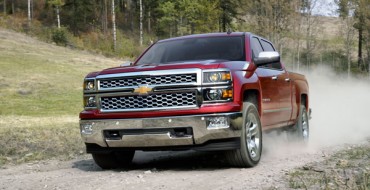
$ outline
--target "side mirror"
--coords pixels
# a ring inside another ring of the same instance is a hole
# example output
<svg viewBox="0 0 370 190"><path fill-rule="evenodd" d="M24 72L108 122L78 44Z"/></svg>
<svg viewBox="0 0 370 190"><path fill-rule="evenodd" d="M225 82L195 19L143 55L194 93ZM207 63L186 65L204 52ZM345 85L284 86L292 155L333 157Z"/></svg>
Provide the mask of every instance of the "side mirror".
<svg viewBox="0 0 370 190"><path fill-rule="evenodd" d="M258 67L261 66L271 63L278 62L280 62L280 56L278 52L274 51L266 51L264 52L260 52L258 57L253 59L254 64Z"/></svg>
<svg viewBox="0 0 370 190"><path fill-rule="evenodd" d="M126 62L125 62L119 65L122 67L132 66L134 64L132 62L128 61Z"/></svg>

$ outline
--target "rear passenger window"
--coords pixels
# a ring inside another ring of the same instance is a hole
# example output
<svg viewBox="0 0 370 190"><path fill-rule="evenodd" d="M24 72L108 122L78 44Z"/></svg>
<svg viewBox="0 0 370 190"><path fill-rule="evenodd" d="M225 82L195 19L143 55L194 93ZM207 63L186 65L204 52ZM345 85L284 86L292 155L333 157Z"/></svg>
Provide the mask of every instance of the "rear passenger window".
<svg viewBox="0 0 370 190"><path fill-rule="evenodd" d="M261 40L262 46L265 52L266 51L275 51L275 50L272 45L272 44L264 40Z"/></svg>
<svg viewBox="0 0 370 190"><path fill-rule="evenodd" d="M251 45L252 49L253 58L256 57L258 57L259 53L263 51L262 47L258 39L259 38L253 37L251 41Z"/></svg>

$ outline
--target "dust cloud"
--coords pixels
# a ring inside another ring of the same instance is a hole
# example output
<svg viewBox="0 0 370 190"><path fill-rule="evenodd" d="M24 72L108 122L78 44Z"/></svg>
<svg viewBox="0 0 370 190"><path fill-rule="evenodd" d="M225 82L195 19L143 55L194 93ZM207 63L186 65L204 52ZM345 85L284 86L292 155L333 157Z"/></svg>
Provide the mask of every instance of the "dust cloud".
<svg viewBox="0 0 370 190"><path fill-rule="evenodd" d="M310 107L312 110L312 118L310 121L310 140L308 146L304 146L290 142L287 138L287 132L278 133L274 132L264 134L264 157L265 161L273 160L277 158L288 158L293 155L305 155L316 154L322 150L332 147L365 142L370 136L370 83L369 79L350 79L346 76L337 74L328 68L320 67L304 74L309 82L310 92Z"/></svg>
<svg viewBox="0 0 370 190"><path fill-rule="evenodd" d="M320 67L306 74L310 87L310 105L312 109L312 120L310 120L310 129L311 135L310 142L311 146L317 147L337 145L348 143L358 143L370 137L370 83L369 79L350 79L346 76L340 75L336 75L331 69Z"/></svg>

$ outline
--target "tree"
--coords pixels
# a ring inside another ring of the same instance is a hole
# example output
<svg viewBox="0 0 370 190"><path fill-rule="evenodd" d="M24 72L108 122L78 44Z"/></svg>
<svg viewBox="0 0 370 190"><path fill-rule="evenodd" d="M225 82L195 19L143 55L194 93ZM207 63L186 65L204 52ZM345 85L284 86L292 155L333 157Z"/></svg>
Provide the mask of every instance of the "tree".
<svg viewBox="0 0 370 190"><path fill-rule="evenodd" d="M221 30L219 27L220 9L220 1L198 0L178 0L176 1L165 1L159 4L157 9L159 13L155 16L157 16L157 35L164 36L168 36L191 34L198 33L211 32L215 32Z"/></svg>
<svg viewBox="0 0 370 190"><path fill-rule="evenodd" d="M220 27L220 32L226 32L228 28L231 28L231 24L234 18L236 18L238 15L236 8L237 10L238 5L240 5L240 1L230 0L219 0L220 15L219 19Z"/></svg>
<svg viewBox="0 0 370 190"><path fill-rule="evenodd" d="M302 19L301 12L302 1L295 1L293 7L294 5L295 12L294 10L293 16L291 22L290 36L289 36L293 41L295 44L295 48L291 51L293 51L293 62L292 60L293 66L293 70L296 62L296 70L298 71L300 70L301 58L301 44L302 36L301 38L302 33L303 23Z"/></svg>
<svg viewBox="0 0 370 190"><path fill-rule="evenodd" d="M215 1L202 0L194 1L188 0L184 0L179 3L179 12L181 20L180 19L180 24L184 29L185 34L189 34L209 32L216 31L218 26L219 8L218 9L219 4Z"/></svg>
<svg viewBox="0 0 370 190"><path fill-rule="evenodd" d="M316 35L317 35L319 29L318 24L318 17L313 15L313 11L314 9L319 7L319 3L318 0L303 0L300 8L300 12L303 18L302 20L305 31L305 38L306 46L305 55L306 63L308 67L308 69L311 65L312 58L314 57L314 51L316 48L318 39Z"/></svg>
<svg viewBox="0 0 370 190"><path fill-rule="evenodd" d="M169 36L172 37L175 31L176 24L178 16L178 12L177 12L175 7L175 3L170 1L168 1L161 4L160 4L158 8L163 16L161 16L158 20L159 28L157 29L161 32L159 33L165 33L165 31L168 31L169 32Z"/></svg>
<svg viewBox="0 0 370 190"><path fill-rule="evenodd" d="M145 7L144 15L144 19L146 19L147 25L147 31L148 33L152 33L153 29L157 28L155 27L157 26L153 23L156 23L156 19L158 19L159 15L159 10L158 8L160 3L162 3L161 1L157 0L147 0L143 1L143 7Z"/></svg>
<svg viewBox="0 0 370 190"><path fill-rule="evenodd" d="M61 26L60 23L60 7L64 5L65 4L63 0L48 0L48 3L56 8L57 20L57 26L59 30Z"/></svg>
<svg viewBox="0 0 370 190"><path fill-rule="evenodd" d="M350 0L338 0L337 3L339 8L338 10L340 17L345 21L344 28L343 32L344 30L345 39L344 48L346 53L347 63L347 74L349 78L351 74L351 55L353 42L354 30L353 26L354 24L354 19L353 15L350 15L354 12L355 8L353 2Z"/></svg>
<svg viewBox="0 0 370 190"><path fill-rule="evenodd" d="M143 44L143 7L142 0L139 0L140 8L140 46L144 45Z"/></svg>
<svg viewBox="0 0 370 190"><path fill-rule="evenodd" d="M363 56L363 44L365 43L366 46L366 40L368 40L365 35L366 35L367 20L369 20L370 15L369 11L370 7L370 1L368 0L354 0L355 5L354 18L355 20L354 27L358 32L358 67L360 67L363 71L365 68Z"/></svg>
<svg viewBox="0 0 370 190"><path fill-rule="evenodd" d="M4 15L6 15L7 11L6 4L6 0L3 0L3 7Z"/></svg>
<svg viewBox="0 0 370 190"><path fill-rule="evenodd" d="M106 33L107 35L108 29L108 9L107 0L103 0L102 2L101 0L102 6L101 16L102 30L105 35Z"/></svg>
<svg viewBox="0 0 370 190"><path fill-rule="evenodd" d="M96 7L98 6L96 2L95 1L87 0L65 0L65 3L63 7L63 13L61 13L62 22L66 25L73 31L74 35L78 35L82 33L83 32L88 32L92 30L94 30L97 25L97 20L99 20L99 14L97 14L96 10L100 10Z"/></svg>
<svg viewBox="0 0 370 190"><path fill-rule="evenodd" d="M28 13L27 11L28 15L27 13L28 17L28 22L30 28L31 25L32 17L31 16L31 12L32 8L31 10L32 2L32 0L28 0Z"/></svg>
<svg viewBox="0 0 370 190"><path fill-rule="evenodd" d="M117 49L117 45L116 30L116 25L115 10L115 3L114 1L116 0L112 0L112 23L113 27L112 25L113 35L113 46L115 48L113 48L115 52Z"/></svg>
<svg viewBox="0 0 370 190"><path fill-rule="evenodd" d="M251 27L252 31L256 33L269 39L277 45L277 49L281 50L284 42L284 38L288 37L292 16L296 10L294 6L293 1L287 0L282 0L278 1L272 0L247 0L245 2L244 11L250 14L250 19L247 20Z"/></svg>
<svg viewBox="0 0 370 190"><path fill-rule="evenodd" d="M370 1L368 0L337 0L336 2L338 6L338 11L341 17L346 20L347 24L351 24L351 27L355 28L357 30L358 34L358 61L357 59L358 66L361 70L365 70L365 67L363 55L363 44L368 45L367 40L370 40L366 36L367 31L368 31L367 27L370 27L366 24L369 22L370 18L369 7L370 9ZM368 47L365 47L366 50Z"/></svg>

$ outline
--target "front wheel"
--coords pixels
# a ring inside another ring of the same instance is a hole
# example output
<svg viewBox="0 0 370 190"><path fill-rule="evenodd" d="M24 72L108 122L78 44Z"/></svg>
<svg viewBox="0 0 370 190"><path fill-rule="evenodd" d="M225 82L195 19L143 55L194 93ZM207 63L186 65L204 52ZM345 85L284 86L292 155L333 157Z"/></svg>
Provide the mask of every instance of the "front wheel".
<svg viewBox="0 0 370 190"><path fill-rule="evenodd" d="M243 123L242 130L240 138L241 141L239 149L234 150L227 152L227 159L231 165L239 167L253 167L259 163L261 157L262 149L262 133L261 124L258 112L256 106L250 102L246 102L243 106Z"/></svg>

